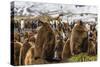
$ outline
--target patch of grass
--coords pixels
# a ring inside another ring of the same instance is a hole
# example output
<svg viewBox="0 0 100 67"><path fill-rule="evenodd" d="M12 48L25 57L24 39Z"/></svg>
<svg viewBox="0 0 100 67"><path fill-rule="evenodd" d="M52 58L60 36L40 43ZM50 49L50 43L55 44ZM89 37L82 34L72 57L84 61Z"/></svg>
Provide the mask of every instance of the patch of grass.
<svg viewBox="0 0 100 67"><path fill-rule="evenodd" d="M97 56L90 56L85 53L81 53L77 55L75 55L73 56L68 59L68 62L81 62L92 61L96 61L97 60Z"/></svg>

